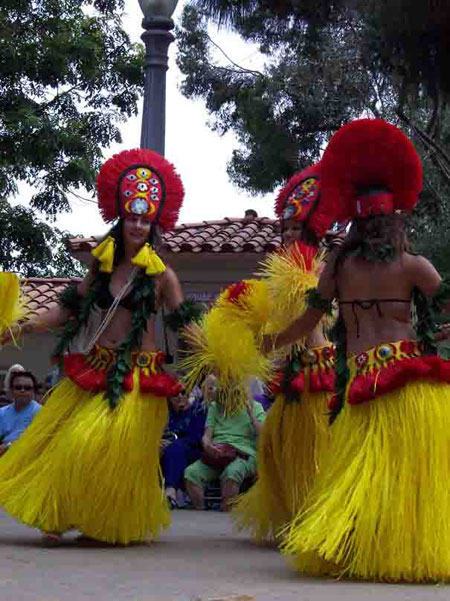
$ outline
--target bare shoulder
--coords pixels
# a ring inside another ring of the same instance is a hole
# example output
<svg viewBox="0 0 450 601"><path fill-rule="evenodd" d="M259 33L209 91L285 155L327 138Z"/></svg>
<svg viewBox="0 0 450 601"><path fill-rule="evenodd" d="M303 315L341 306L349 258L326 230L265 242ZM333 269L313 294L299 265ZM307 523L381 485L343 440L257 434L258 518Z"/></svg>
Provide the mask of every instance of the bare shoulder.
<svg viewBox="0 0 450 601"><path fill-rule="evenodd" d="M410 282L412 286L417 286L428 296L433 296L437 291L441 282L441 277L436 269L428 259L421 255L416 255L408 253L403 254L402 261Z"/></svg>
<svg viewBox="0 0 450 601"><path fill-rule="evenodd" d="M179 280L174 270L170 266L166 266L165 272L157 277L157 286L158 286L163 304L170 310L177 308L183 300L183 297Z"/></svg>
<svg viewBox="0 0 450 601"><path fill-rule="evenodd" d="M165 271L159 276L160 280L160 282L164 285L169 285L174 283L178 283L178 278L173 268L167 265Z"/></svg>

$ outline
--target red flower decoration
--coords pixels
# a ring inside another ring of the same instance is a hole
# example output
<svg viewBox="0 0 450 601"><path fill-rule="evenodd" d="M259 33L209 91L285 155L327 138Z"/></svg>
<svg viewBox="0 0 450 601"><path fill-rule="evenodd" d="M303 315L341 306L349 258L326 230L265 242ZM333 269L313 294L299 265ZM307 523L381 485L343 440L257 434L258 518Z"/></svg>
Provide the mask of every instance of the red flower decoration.
<svg viewBox="0 0 450 601"><path fill-rule="evenodd" d="M227 299L231 302L238 303L242 295L246 295L249 291L250 287L249 283L245 281L241 281L236 284L229 286L226 291L227 295Z"/></svg>

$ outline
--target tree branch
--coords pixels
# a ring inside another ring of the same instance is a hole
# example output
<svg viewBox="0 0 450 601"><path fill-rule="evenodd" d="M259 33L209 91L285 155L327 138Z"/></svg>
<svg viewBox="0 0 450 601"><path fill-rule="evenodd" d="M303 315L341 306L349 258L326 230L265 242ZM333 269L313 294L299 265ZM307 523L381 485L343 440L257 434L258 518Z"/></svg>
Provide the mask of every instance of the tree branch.
<svg viewBox="0 0 450 601"><path fill-rule="evenodd" d="M217 48L230 63L237 68L240 72L244 72L264 77L264 74L259 71L255 70L247 69L243 67L242 67L233 61L217 43L206 33L205 35L212 45Z"/></svg>

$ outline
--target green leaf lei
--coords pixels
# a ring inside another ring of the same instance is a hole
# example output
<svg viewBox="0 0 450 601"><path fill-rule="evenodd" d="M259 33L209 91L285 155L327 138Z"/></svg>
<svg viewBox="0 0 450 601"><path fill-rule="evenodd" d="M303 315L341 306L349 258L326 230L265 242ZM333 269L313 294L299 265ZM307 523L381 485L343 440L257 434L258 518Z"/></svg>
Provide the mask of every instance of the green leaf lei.
<svg viewBox="0 0 450 601"><path fill-rule="evenodd" d="M143 334L147 327L147 323L152 313L156 313L155 292L155 283L153 277L146 276L144 271L137 279L134 290L135 290L132 302L131 327L130 331L124 339L118 346L117 351L117 363L109 368L107 379L107 389L106 396L112 409L116 408L123 393L123 382L125 377L132 369L132 352L141 348L142 342Z"/></svg>
<svg viewBox="0 0 450 601"><path fill-rule="evenodd" d="M172 330L176 332L191 322L199 320L200 317L203 311L202 305L190 299L186 299L180 304L178 308L170 312L165 318L165 324Z"/></svg>
<svg viewBox="0 0 450 601"><path fill-rule="evenodd" d="M294 345L285 366L280 389L285 398L286 402L290 403L299 402L301 401L301 395L291 389L290 384L300 373L303 367L302 354L305 350L305 348L301 348L296 345Z"/></svg>
<svg viewBox="0 0 450 601"><path fill-rule="evenodd" d="M326 314L331 315L333 314L333 302L331 299L327 299L323 298L320 292L317 288L310 288L305 292L306 298L307 307L311 309L316 309L321 311Z"/></svg>
<svg viewBox="0 0 450 601"><path fill-rule="evenodd" d="M117 348L117 362L110 367L107 377L107 390L105 395L112 409L116 408L123 393L123 384L126 374L132 370L132 364L131 355L133 351L141 348L143 335L151 314L156 313L155 292L155 283L153 277L146 276L142 269L134 282L131 304L131 330ZM72 319L68 320L53 355L58 356L61 364L64 355L73 340L80 330L87 322L91 311L101 288L109 285L110 275L98 273L91 284L88 293L84 298L79 296L71 287L66 288L60 296L60 303L63 308L71 311Z"/></svg>
<svg viewBox="0 0 450 601"><path fill-rule="evenodd" d="M333 329L335 340L335 372L336 376L335 385L335 390L336 400L334 408L330 411L329 418L330 426L334 421L344 406L345 402L345 397L349 374L347 363L347 348L346 331L345 322L340 314Z"/></svg>

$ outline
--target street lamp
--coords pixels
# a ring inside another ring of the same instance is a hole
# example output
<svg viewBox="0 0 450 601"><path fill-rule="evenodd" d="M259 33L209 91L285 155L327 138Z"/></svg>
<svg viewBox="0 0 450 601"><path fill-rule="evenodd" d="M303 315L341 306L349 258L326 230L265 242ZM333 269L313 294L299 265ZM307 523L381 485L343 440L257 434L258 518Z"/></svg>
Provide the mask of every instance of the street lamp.
<svg viewBox="0 0 450 601"><path fill-rule="evenodd" d="M176 7L178 0L138 0L144 16L142 25L145 31L141 36L146 48L145 65L144 101L141 136L141 147L154 150L163 155L165 150L165 124L166 102L166 72L168 68L168 47L175 39L171 32L174 27L174 23L171 17Z"/></svg>

